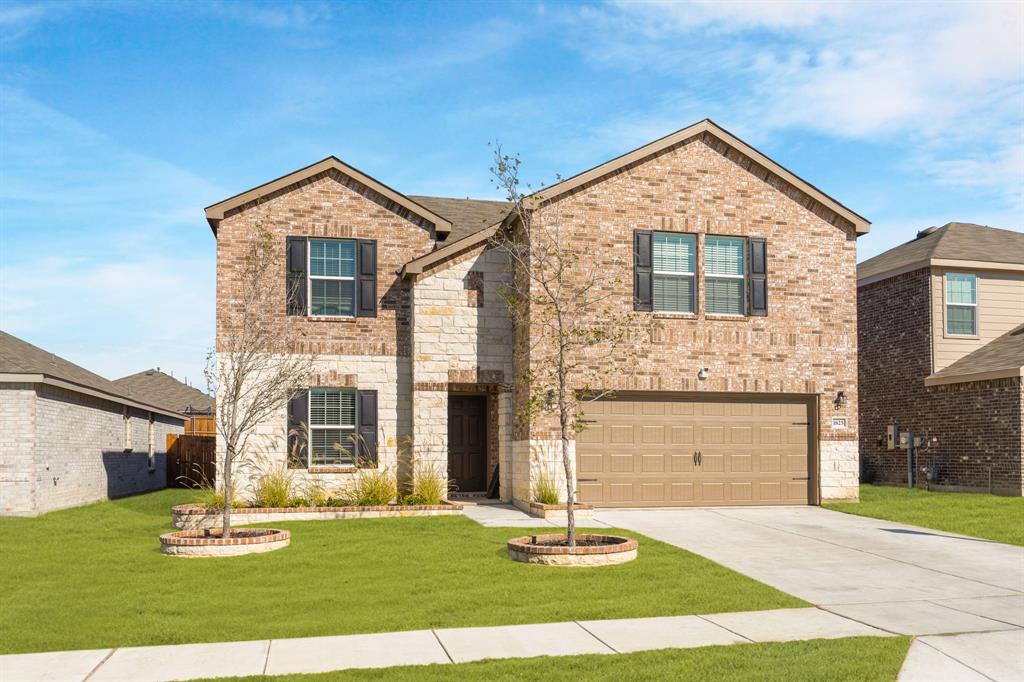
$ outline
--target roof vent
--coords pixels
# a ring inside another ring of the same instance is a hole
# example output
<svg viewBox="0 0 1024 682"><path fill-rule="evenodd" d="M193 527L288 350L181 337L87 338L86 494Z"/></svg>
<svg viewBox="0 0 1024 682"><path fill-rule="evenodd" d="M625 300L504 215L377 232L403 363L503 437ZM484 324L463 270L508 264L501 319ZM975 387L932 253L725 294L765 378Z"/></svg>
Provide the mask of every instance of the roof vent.
<svg viewBox="0 0 1024 682"><path fill-rule="evenodd" d="M935 232L940 228L936 226L932 226L919 231L916 238L919 239L929 235Z"/></svg>

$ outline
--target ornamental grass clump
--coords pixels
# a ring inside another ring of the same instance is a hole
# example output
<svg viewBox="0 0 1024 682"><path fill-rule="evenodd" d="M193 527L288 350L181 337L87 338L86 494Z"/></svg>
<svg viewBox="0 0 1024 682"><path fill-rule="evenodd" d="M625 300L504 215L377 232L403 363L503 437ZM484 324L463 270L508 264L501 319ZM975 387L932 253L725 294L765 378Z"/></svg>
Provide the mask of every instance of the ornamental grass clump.
<svg viewBox="0 0 1024 682"><path fill-rule="evenodd" d="M284 467L275 467L260 474L256 479L253 485L253 505L257 507L278 508L293 506L293 499L294 475L291 470Z"/></svg>
<svg viewBox="0 0 1024 682"><path fill-rule="evenodd" d="M544 474L539 477L536 483L534 498L537 502L548 505L555 505L559 504L559 489L554 477L548 474Z"/></svg>
<svg viewBox="0 0 1024 682"><path fill-rule="evenodd" d="M363 468L358 471L356 479L352 487L350 496L353 506L382 506L390 504L397 497L397 486L394 478L387 469L372 468Z"/></svg>

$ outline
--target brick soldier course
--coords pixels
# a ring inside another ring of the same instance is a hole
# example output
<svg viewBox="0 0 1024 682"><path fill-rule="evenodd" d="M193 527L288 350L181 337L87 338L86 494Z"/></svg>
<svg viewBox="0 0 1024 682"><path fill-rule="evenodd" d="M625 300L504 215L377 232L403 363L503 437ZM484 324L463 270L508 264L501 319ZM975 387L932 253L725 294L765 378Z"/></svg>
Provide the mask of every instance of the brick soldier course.
<svg viewBox="0 0 1024 682"><path fill-rule="evenodd" d="M868 222L710 122L704 121L545 191L538 213L557 211L569 245L586 251L587 257L620 262L622 286L607 301L608 310L633 308L633 247L635 230L682 232L697 235L696 306L693 314L648 313L660 322L654 341L640 348L639 371L624 374L613 357L586 357L616 391L679 396L801 396L811 403L813 476L820 499L856 499L859 479L856 306L856 238L868 230ZM308 385L376 391L377 463L401 476L411 471L411 462L445 468L449 450L449 394L486 395L486 460L488 488L497 470L499 498L528 508L538 476L557 470L556 428L547 419L527 423L517 418L515 378L526 368L512 352L513 330L498 289L510 275L505 259L487 240L511 209L500 202L406 197L332 158L208 208L207 216L216 234L218 321L237 291L236 266L257 226L269 230L283 246L289 237L356 239L376 241L375 308L373 316L344 318L291 317L306 337L298 351L315 353L318 371ZM705 312L703 253L707 235L757 237L767 240L767 316L719 316ZM255 450L268 461L284 463L289 407L282 404L280 413L261 427ZM295 473L341 485L355 473L301 469ZM285 316L286 266L282 261L280 291ZM707 367L707 380L697 377Z"/></svg>

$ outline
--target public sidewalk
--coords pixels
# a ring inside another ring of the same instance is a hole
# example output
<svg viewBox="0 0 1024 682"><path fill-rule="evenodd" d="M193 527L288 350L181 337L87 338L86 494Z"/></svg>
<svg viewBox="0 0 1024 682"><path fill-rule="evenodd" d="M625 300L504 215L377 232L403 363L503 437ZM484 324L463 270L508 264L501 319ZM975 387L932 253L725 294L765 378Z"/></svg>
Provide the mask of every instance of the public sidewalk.
<svg viewBox="0 0 1024 682"><path fill-rule="evenodd" d="M0 678L5 682L36 682L55 680L74 682L157 682L215 677L326 672L354 668L378 668L403 665L448 664L486 659L587 654L612 654L664 648L683 648L763 642L866 636L891 636L886 632L817 608L804 608L694 616L683 616L427 630L358 635L19 654L0 656Z"/></svg>

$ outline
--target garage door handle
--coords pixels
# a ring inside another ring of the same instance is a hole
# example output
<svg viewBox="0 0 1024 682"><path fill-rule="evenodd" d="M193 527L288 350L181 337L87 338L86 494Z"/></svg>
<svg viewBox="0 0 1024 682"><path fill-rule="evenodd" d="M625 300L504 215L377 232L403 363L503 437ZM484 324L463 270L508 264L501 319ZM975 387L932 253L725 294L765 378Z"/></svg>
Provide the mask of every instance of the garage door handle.
<svg viewBox="0 0 1024 682"><path fill-rule="evenodd" d="M585 479L583 478L579 478L578 477L577 482L583 483L581 482L597 482L598 480L599 479L593 478L589 478Z"/></svg>
<svg viewBox="0 0 1024 682"><path fill-rule="evenodd" d="M805 476L803 477L792 477L791 481L792 480L796 480L798 481L800 480L804 481L809 480L809 477Z"/></svg>

